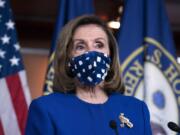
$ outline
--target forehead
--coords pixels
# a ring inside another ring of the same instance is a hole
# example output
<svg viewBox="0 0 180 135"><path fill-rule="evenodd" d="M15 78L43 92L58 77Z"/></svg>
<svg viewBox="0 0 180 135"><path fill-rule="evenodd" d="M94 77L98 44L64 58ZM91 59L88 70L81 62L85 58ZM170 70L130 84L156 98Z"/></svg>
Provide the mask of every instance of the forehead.
<svg viewBox="0 0 180 135"><path fill-rule="evenodd" d="M80 38L84 38L82 37L87 38L102 37L107 39L107 35L105 31L104 32L103 28L95 24L89 24L87 25L83 25L78 27L75 31L73 37L73 39Z"/></svg>

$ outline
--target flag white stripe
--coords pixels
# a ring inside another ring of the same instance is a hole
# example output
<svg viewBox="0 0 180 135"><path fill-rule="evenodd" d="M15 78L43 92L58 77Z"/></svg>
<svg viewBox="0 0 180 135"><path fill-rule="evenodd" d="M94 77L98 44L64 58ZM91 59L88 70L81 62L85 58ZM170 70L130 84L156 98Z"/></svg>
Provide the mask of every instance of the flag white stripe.
<svg viewBox="0 0 180 135"><path fill-rule="evenodd" d="M6 83L5 79L0 79L0 85L2 89L0 91L0 117L4 133L6 134L4 135L12 135L17 134L15 135L20 135L20 130L18 124L17 119L14 108L12 102L10 94Z"/></svg>
<svg viewBox="0 0 180 135"><path fill-rule="evenodd" d="M31 101L31 97L30 92L27 81L26 73L25 70L23 70L19 72L20 79L23 91L28 108L29 106Z"/></svg>

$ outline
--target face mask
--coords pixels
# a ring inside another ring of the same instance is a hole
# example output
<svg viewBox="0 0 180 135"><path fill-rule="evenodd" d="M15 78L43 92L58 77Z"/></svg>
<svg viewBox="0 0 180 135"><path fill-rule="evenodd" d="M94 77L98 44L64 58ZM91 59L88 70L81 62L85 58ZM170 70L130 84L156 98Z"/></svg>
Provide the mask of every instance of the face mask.
<svg viewBox="0 0 180 135"><path fill-rule="evenodd" d="M89 51L91 52L87 52L79 56L75 57L71 59L68 65L73 75L77 77L80 82L84 85L90 86L94 86L98 84L104 80L107 75L107 73L110 67L110 64L111 60L109 56L103 53L98 52L94 51Z"/></svg>

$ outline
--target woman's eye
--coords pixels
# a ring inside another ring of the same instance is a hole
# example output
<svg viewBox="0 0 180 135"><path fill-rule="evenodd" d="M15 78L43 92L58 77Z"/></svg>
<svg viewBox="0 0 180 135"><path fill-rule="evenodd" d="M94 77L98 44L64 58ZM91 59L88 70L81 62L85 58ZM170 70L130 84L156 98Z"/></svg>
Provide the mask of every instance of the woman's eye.
<svg viewBox="0 0 180 135"><path fill-rule="evenodd" d="M96 47L99 48L103 48L104 46L105 45L101 42L96 42Z"/></svg>
<svg viewBox="0 0 180 135"><path fill-rule="evenodd" d="M75 50L83 50L84 49L84 45L82 44L78 44L75 46Z"/></svg>

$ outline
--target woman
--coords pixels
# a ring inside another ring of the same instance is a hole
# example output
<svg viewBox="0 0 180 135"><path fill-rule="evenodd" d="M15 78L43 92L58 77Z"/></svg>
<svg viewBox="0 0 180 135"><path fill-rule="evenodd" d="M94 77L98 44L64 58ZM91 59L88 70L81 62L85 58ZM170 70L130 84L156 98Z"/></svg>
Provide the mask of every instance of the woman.
<svg viewBox="0 0 180 135"><path fill-rule="evenodd" d="M147 107L144 102L141 101L132 97L123 96L121 93L123 93L118 55L117 44L113 35L104 22L94 16L83 16L71 21L65 26L60 35L55 53L54 66L55 70L54 85L54 93L34 100L31 104L26 129L26 135L116 135L120 134L125 135L151 135L149 112Z"/></svg>

